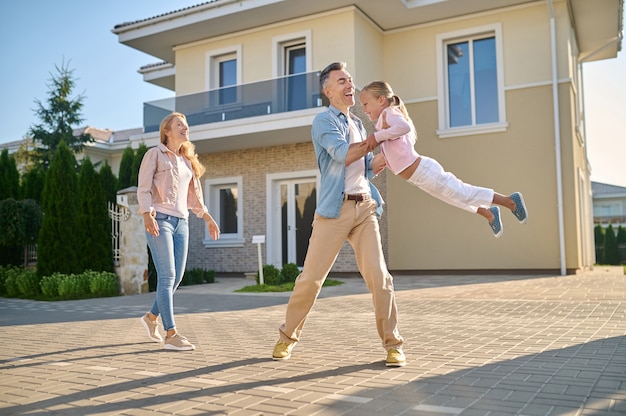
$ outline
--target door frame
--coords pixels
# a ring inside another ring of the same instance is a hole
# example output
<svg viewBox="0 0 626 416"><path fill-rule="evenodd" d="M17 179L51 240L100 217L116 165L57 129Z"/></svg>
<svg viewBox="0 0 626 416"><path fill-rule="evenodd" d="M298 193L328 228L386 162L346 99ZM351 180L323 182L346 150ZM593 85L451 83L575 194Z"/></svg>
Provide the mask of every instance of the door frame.
<svg viewBox="0 0 626 416"><path fill-rule="evenodd" d="M289 180L293 180L309 178L315 178L317 193L319 198L320 177L319 170L310 170L286 172L270 174L266 174L266 264L271 264L278 268L282 268L282 240L280 230L281 220L280 191L279 182Z"/></svg>

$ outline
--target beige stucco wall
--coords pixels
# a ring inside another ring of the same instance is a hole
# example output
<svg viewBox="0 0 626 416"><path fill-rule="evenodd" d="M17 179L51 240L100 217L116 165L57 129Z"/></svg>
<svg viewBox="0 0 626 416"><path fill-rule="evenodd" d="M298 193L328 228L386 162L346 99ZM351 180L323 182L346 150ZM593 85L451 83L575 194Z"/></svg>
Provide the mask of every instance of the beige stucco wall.
<svg viewBox="0 0 626 416"><path fill-rule="evenodd" d="M560 267L559 227L555 151L549 11L546 4L540 2L524 7L519 7L384 33L356 9L350 8L177 48L177 94L205 91L206 52L241 45L244 83L272 78L272 38L306 30L311 32L312 68L317 71L332 61L345 60L358 87L374 79L386 79L406 103L418 131L418 152L436 159L467 183L493 188L500 193L523 192L530 212L530 224L520 225L510 213L503 211L504 236L496 241L484 219L445 204L388 173L377 179L387 201L386 213L381 222L390 270L454 270L483 269L554 270ZM504 83L507 127L504 132L445 138L438 137L437 35L495 24L502 28ZM578 69L572 57L576 50L564 2L556 2L555 7L557 21L559 98L565 249L568 270L583 267L582 251L594 245L584 240L585 214L579 207L581 176L588 175L584 150L576 135L575 105L577 89L571 79ZM265 174L317 168L308 136L298 145L215 154L202 156L210 177L240 176L244 178L244 226L246 242L255 234L265 234ZM203 229L197 226L191 245L203 247L189 254L191 267L217 268L222 271L243 271L256 269L256 248L250 244L236 249L205 248L201 244ZM335 271L355 271L351 249L339 257Z"/></svg>
<svg viewBox="0 0 626 416"><path fill-rule="evenodd" d="M500 240L494 239L485 220L478 216L447 205L388 174L389 267L396 270L517 269L558 269L560 260L553 107L549 16L545 4L498 13L399 31L385 36L385 77L404 100L411 102L408 107L420 137L416 146L419 153L435 158L446 168L468 183L493 188L500 193L523 192L530 214L529 225L520 225L510 213L503 211L504 235ZM505 132L442 139L438 137L436 34L496 23L502 24L506 119L509 125ZM585 221L578 207L578 174L587 170L584 150L575 136L574 103L576 90L567 78L577 70L571 59L569 26L564 8L557 6L557 27L565 28L559 33L559 98L566 265L568 269L582 268L581 255L584 244L580 241Z"/></svg>
<svg viewBox="0 0 626 416"><path fill-rule="evenodd" d="M176 49L176 95L183 95L205 91L207 87L206 77L208 72L206 65L207 55L216 51L240 48L243 70L241 75L243 84L272 79L274 38L302 32L304 30L311 32L312 65L313 71L320 70L329 63L335 61L346 61L350 67L355 68L355 21L357 12L351 7L334 12L330 12L323 15L300 19L294 22L287 22L205 41L181 46Z"/></svg>

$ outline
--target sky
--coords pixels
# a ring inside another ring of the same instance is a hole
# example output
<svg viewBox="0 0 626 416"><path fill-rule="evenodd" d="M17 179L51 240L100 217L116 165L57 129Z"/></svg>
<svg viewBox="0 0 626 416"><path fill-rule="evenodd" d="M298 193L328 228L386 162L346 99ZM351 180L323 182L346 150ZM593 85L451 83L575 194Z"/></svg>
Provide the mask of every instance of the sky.
<svg viewBox="0 0 626 416"><path fill-rule="evenodd" d="M173 92L145 82L137 71L142 66L159 62L159 59L119 43L117 35L111 32L116 24L140 20L201 3L205 0L108 0L104 1L82 0L28 0L10 1L0 0L0 13L4 18L0 31L0 55L4 63L0 68L0 76L3 98L0 110L2 127L0 143L23 139L32 125L39 122L34 112L36 108L35 100L39 100L46 105L51 77L57 74L55 67L65 64L72 72L76 83L73 98L83 94L83 126L121 130L141 127L143 122L143 103L173 96ZM617 58L583 64L586 117L587 155L592 167L591 180L626 187L626 75L626 40Z"/></svg>

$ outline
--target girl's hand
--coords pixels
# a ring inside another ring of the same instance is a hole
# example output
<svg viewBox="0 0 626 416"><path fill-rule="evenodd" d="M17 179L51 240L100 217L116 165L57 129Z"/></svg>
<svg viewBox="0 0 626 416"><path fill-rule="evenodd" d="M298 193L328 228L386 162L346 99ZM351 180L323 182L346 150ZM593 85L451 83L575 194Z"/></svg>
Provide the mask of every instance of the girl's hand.
<svg viewBox="0 0 626 416"><path fill-rule="evenodd" d="M378 153L378 154L374 156L372 163L372 169L376 176L377 175L383 171L385 169L386 165L385 159L381 153Z"/></svg>
<svg viewBox="0 0 626 416"><path fill-rule="evenodd" d="M369 152L373 151L378 145L378 143L375 138L374 134L370 134L367 138L366 140L368 151Z"/></svg>

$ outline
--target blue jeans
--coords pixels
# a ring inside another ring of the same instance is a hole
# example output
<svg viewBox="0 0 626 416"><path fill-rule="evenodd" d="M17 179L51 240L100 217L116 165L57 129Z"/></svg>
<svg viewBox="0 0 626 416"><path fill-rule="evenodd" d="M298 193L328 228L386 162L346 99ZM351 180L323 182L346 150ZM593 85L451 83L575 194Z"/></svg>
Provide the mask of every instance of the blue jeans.
<svg viewBox="0 0 626 416"><path fill-rule="evenodd" d="M183 277L187 261L189 233L187 219L164 214L157 212L155 219L159 227L159 235L155 237L146 232L147 241L157 273L157 283L156 296L150 312L156 316L161 316L164 329L167 330L175 328L173 304L173 296Z"/></svg>

